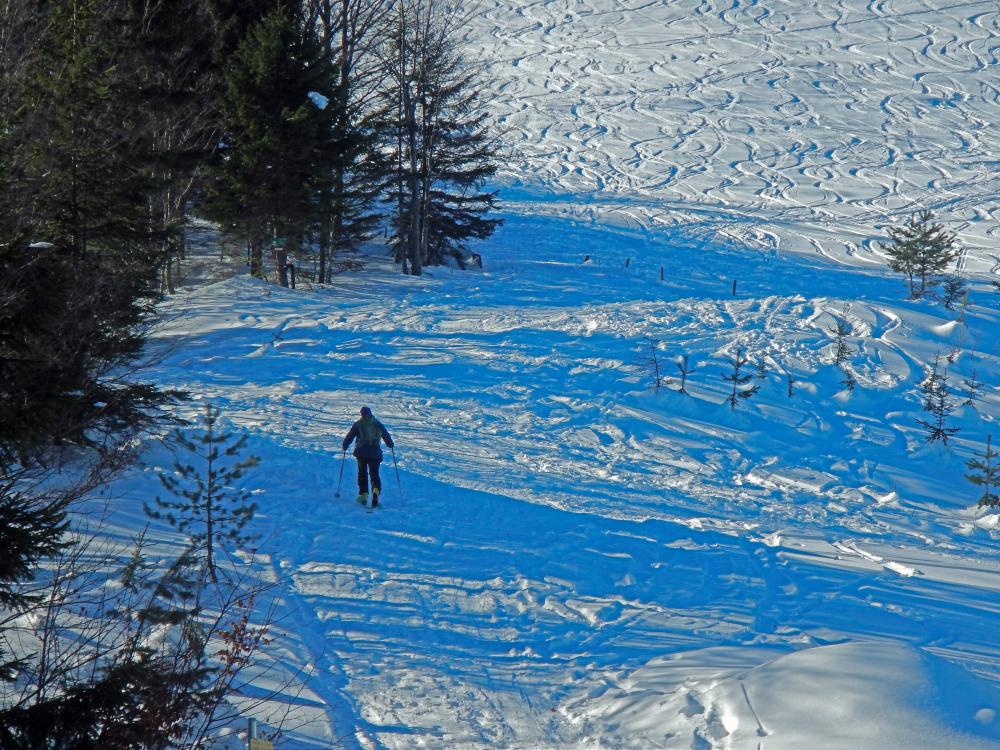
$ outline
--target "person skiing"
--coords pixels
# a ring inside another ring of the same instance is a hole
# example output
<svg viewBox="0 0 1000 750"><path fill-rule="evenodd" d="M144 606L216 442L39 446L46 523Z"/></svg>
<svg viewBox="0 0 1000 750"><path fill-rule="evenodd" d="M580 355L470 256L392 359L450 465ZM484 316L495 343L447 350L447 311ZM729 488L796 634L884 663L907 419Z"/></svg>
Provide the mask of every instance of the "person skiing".
<svg viewBox="0 0 1000 750"><path fill-rule="evenodd" d="M382 423L375 419L370 408L364 405L360 411L361 417L353 425L343 441L343 448L345 452L353 441L357 440L353 453L358 463L358 502L367 506L370 476L372 493L371 508L378 507L381 484L379 473L379 466L383 458L381 447L382 440L390 449L395 446L392 438Z"/></svg>

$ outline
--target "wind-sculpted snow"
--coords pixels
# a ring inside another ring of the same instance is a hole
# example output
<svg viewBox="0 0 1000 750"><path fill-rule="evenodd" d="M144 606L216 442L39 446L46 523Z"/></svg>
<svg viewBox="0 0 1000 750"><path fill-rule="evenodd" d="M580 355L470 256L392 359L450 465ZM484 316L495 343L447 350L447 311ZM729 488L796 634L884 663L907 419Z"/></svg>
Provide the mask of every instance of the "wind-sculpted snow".
<svg viewBox="0 0 1000 750"><path fill-rule="evenodd" d="M491 0L475 20L471 40L477 55L489 60L488 74L500 92L490 105L504 126L515 158L501 176L500 185L520 185L535 194L574 195L595 205L628 196L628 213L646 226L666 224L792 252L819 253L856 266L884 262L876 241L918 209L930 209L960 235L969 252L960 265L972 274L996 271L1000 213L1000 128L1000 10L995 1L903 0L728 0L724 2L681 0Z"/></svg>
<svg viewBox="0 0 1000 750"><path fill-rule="evenodd" d="M997 513L979 511L963 465L1000 417L995 305L980 285L963 313L903 300L905 285L896 277L781 254L697 244L663 233L512 213L484 251L485 272L435 270L419 280L397 274L378 248L364 273L341 274L330 288L290 291L240 277L172 298L151 349L158 381L216 403L233 425L247 429L263 466L246 480L263 490L253 528L263 536L253 570L277 586L279 617L266 664L277 674L310 675L304 691L290 689L251 709L263 722L284 723L289 748L696 748L700 750L1000 747L996 633L1000 614ZM361 404L369 404L397 439L383 466L383 508L368 514L354 502L354 463L339 447ZM951 417L963 430L945 446L925 444L921 383L937 354L957 396L973 370L984 384L980 398ZM759 393L731 411L723 376L737 347L765 365ZM833 361L836 318L850 327L848 366L858 384L848 392ZM151 471L123 490L136 508L159 489ZM686 353L693 371L681 395L676 360ZM654 389L654 349L665 381ZM147 459L163 467L171 461L162 450Z"/></svg>

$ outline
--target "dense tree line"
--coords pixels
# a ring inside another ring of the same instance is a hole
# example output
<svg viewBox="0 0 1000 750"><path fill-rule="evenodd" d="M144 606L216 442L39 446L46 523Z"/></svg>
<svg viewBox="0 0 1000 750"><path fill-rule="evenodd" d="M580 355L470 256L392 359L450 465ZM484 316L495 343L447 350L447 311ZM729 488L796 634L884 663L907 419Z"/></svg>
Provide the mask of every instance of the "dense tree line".
<svg viewBox="0 0 1000 750"><path fill-rule="evenodd" d="M93 549L96 537L80 534L73 508L133 462L146 430L170 415L176 395L142 382L138 362L159 294L172 291L189 213L216 219L225 232L249 243L253 274L262 275L268 251L282 247L317 253L320 282L329 279L335 254L360 244L384 227L403 271L418 274L428 265L464 258L467 241L488 236L498 222L486 216L495 199L482 185L493 175L495 146L479 102L480 72L462 58L461 39L466 16L436 0L176 0L41 0L0 4L0 743L5 748L196 747L237 671L262 636L238 610L232 623L202 618L209 598L216 612L231 613L247 600L206 587L217 566L205 566L198 538L175 560L152 565L141 537L125 562L118 551ZM224 641L225 670L214 673L206 646L214 634ZM177 637L149 639L166 628ZM118 584L106 585L116 564Z"/></svg>

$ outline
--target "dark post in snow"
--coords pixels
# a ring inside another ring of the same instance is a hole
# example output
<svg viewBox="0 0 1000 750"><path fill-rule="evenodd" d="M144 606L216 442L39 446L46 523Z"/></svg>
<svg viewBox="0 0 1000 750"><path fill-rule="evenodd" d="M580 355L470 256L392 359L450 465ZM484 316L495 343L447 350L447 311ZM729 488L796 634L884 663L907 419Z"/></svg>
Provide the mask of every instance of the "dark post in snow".
<svg viewBox="0 0 1000 750"><path fill-rule="evenodd" d="M732 296L736 297L737 285L737 280L734 279L732 283Z"/></svg>
<svg viewBox="0 0 1000 750"><path fill-rule="evenodd" d="M294 264L295 263L289 262L286 265L287 272L289 277L290 287L295 290L296 287L296 272Z"/></svg>
<svg viewBox="0 0 1000 750"><path fill-rule="evenodd" d="M663 281L664 279L664 268L662 265L660 268L660 280Z"/></svg>

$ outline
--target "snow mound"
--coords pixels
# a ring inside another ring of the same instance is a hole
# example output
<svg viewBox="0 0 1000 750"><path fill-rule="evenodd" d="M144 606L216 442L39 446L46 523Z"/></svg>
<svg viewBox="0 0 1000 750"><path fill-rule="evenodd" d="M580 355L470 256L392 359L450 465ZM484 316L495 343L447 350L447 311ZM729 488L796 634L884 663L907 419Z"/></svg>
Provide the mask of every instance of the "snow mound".
<svg viewBox="0 0 1000 750"><path fill-rule="evenodd" d="M817 737L825 738L823 746L829 750L879 750L890 747L933 750L945 748L1000 748L1000 722L995 719L1000 697L991 685L945 660L903 644L868 642L819 647L791 653L750 671L742 680L736 679L720 691L733 704L739 718L738 734L748 739L766 731L768 750L797 749L814 745ZM751 746L734 737L734 747ZM754 712L763 728L757 725Z"/></svg>
<svg viewBox="0 0 1000 750"><path fill-rule="evenodd" d="M605 742L630 737L643 746L675 747L678 739L694 735L698 749L715 750L764 747L768 750L798 750L821 747L825 750L885 750L890 747L911 750L983 750L1000 748L1000 694L992 685L944 659L904 644L888 642L856 642L805 649L785 654L747 670L738 667L747 657L746 649L713 648L656 659L632 673L614 689L571 706L565 712L571 720L602 728Z"/></svg>

